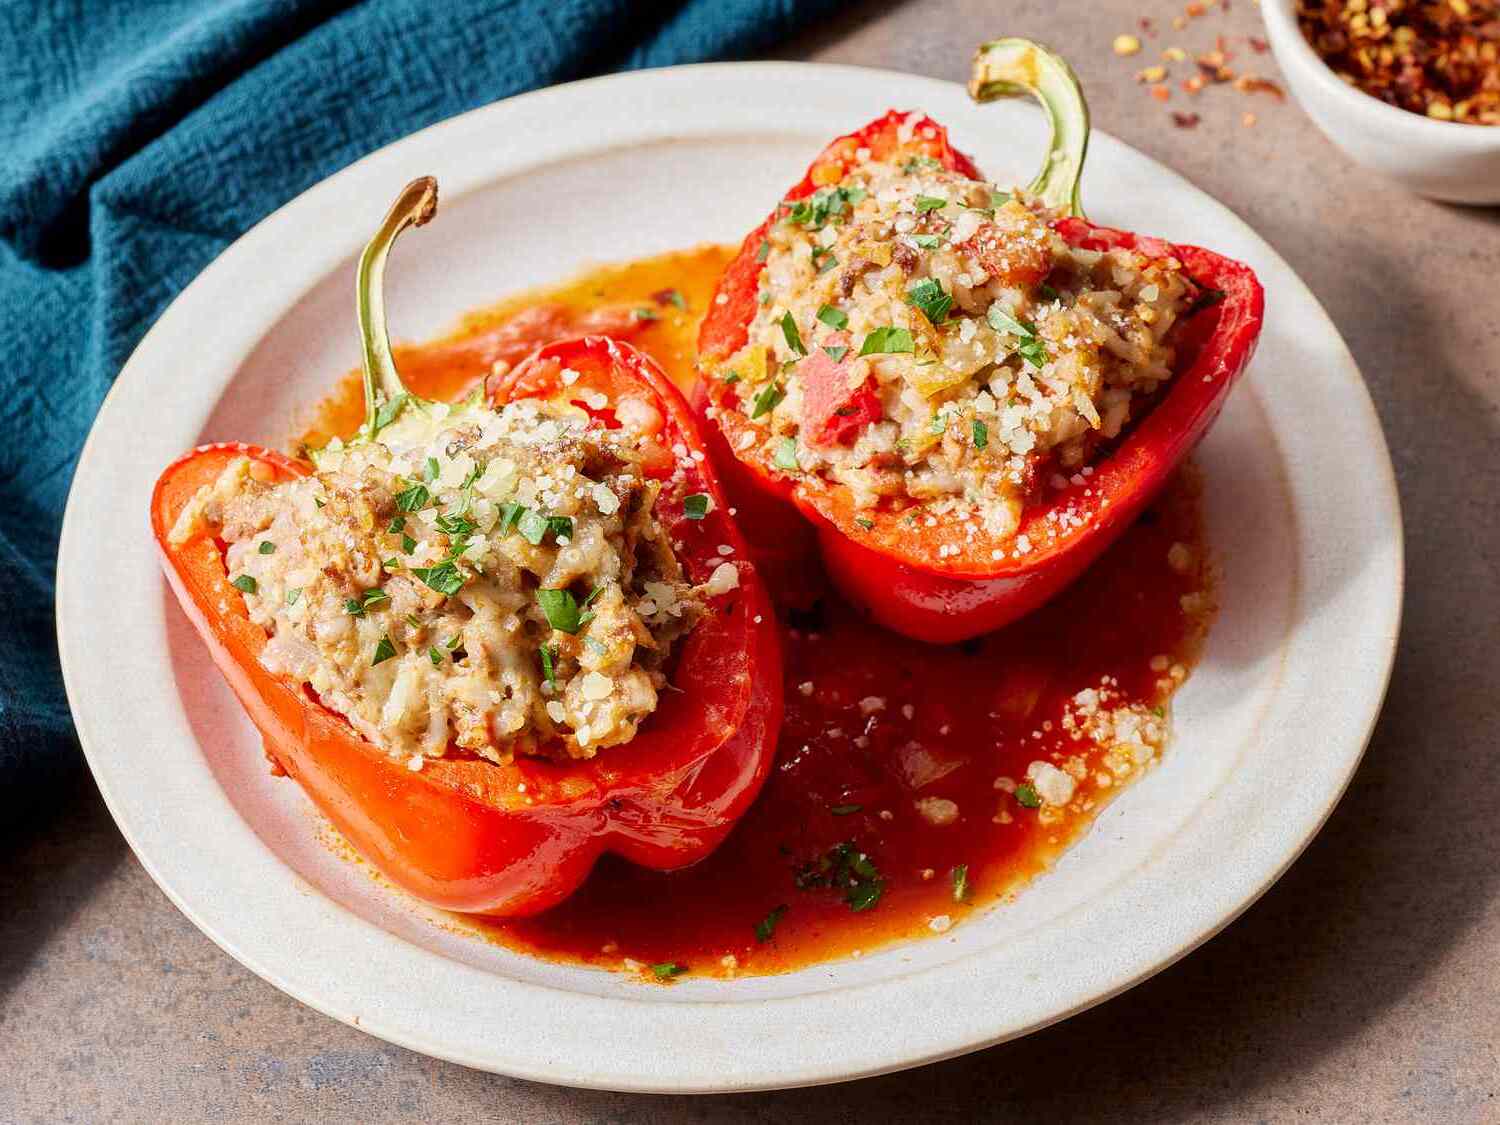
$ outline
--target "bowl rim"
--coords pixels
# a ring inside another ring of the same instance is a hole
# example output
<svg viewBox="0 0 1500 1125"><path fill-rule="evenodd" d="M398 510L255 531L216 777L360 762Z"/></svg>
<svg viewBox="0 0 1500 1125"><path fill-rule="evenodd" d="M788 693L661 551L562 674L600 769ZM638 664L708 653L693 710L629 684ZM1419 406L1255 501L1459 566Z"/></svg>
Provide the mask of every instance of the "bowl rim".
<svg viewBox="0 0 1500 1125"><path fill-rule="evenodd" d="M1310 75L1315 88L1353 113L1367 115L1372 126L1405 130L1429 143L1439 143L1468 151L1500 150L1500 127L1439 120L1388 104L1341 79L1305 38L1295 14L1296 0L1260 0L1263 21L1284 71L1289 71L1292 60Z"/></svg>

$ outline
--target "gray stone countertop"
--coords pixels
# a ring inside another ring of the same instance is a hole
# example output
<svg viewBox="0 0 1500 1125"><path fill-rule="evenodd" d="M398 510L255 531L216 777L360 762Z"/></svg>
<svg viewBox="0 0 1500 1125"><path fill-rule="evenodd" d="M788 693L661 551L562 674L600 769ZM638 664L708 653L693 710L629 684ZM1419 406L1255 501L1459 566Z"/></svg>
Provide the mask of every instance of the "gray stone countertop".
<svg viewBox="0 0 1500 1125"><path fill-rule="evenodd" d="M1500 694L1493 688L1500 539L1500 210L1465 210L1417 199L1360 171L1328 143L1295 104L1218 88L1160 106L1134 79L1169 42L1204 51L1217 33L1232 36L1237 65L1279 78L1273 59L1246 49L1261 17L1249 0L1172 31L1177 6L1157 1L915 0L904 5L859 5L780 51L782 57L879 66L961 80L974 42L1000 34L1028 34L1063 48L1083 76L1099 126L1175 169L1235 210L1285 256L1327 307L1364 371L1386 429L1405 507L1408 571L1404 631L1387 703L1364 764L1327 827L1277 886L1205 948L1123 996L1029 1038L930 1067L840 1086L758 1095L684 1099L574 1091L482 1074L387 1045L305 1008L238 966L169 905L132 856L85 776L58 809L0 837L0 1121L612 1121L782 1120L1497 1121L1500 1080L1500 782L1495 778ZM1136 58L1114 57L1110 43L1151 15L1159 30ZM1195 129L1172 125L1172 109L1202 115Z"/></svg>

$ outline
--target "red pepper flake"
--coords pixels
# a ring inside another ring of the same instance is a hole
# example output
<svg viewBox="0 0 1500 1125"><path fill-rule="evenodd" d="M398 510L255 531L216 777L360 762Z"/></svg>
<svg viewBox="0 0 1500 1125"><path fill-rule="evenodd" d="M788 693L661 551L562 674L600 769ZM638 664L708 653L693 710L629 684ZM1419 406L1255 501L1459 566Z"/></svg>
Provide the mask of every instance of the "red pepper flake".
<svg viewBox="0 0 1500 1125"><path fill-rule="evenodd" d="M1500 0L1431 0L1403 3L1392 0L1299 0L1296 13L1305 38L1336 74L1355 87L1395 107L1440 120L1483 125L1500 125Z"/></svg>
<svg viewBox="0 0 1500 1125"><path fill-rule="evenodd" d="M1195 74L1184 80L1182 84L1183 89L1190 95L1195 95L1202 91L1206 84L1205 78L1200 74Z"/></svg>
<svg viewBox="0 0 1500 1125"><path fill-rule="evenodd" d="M1265 93L1271 95L1276 101L1285 101L1285 95L1280 86L1272 80L1254 75L1243 75L1236 80L1234 84L1236 90L1244 94Z"/></svg>
<svg viewBox="0 0 1500 1125"><path fill-rule="evenodd" d="M1174 111L1171 115L1174 125L1180 128L1188 129L1195 128L1201 120L1200 114L1193 112L1180 112Z"/></svg>
<svg viewBox="0 0 1500 1125"><path fill-rule="evenodd" d="M1269 44L1263 39L1252 35L1248 40L1249 45L1254 52L1258 54L1265 54L1269 49Z"/></svg>
<svg viewBox="0 0 1500 1125"><path fill-rule="evenodd" d="M1164 84L1155 84L1150 87L1150 93L1153 98L1164 103L1171 98L1171 88Z"/></svg>

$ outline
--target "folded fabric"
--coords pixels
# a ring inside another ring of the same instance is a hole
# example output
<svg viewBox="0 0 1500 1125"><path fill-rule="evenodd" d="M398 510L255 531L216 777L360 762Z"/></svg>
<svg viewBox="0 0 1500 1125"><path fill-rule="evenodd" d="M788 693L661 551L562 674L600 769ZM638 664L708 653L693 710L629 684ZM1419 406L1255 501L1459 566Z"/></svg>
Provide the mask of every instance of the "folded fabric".
<svg viewBox="0 0 1500 1125"><path fill-rule="evenodd" d="M57 664L52 617L52 574L65 493L86 431L110 383L138 340L177 292L242 231L299 192L371 150L440 119L518 92L605 71L697 61L755 52L832 7L831 0L694 0L681 4L632 0L376 0L234 0L213 4L183 0L39 0L0 6L0 122L8 151L0 166L0 473L13 514L0 525L0 612L13 631L0 653L0 797L7 821L40 802L47 782L72 770L76 751ZM142 513L142 541L119 550L150 550Z"/></svg>

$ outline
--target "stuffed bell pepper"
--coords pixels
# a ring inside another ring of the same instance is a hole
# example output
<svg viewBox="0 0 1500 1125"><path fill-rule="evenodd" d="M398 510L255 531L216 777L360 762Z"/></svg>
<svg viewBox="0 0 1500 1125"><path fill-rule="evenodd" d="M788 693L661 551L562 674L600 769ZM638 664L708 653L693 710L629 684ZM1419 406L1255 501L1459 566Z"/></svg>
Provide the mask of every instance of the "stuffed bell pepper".
<svg viewBox="0 0 1500 1125"><path fill-rule="evenodd" d="M1026 190L998 191L950 141L943 127L918 113L891 113L829 145L728 266L701 330L698 405L708 415L733 501L756 516L746 527L786 600L797 601L814 538L828 576L844 595L883 625L920 640L949 643L991 631L1033 609L1074 580L1144 508L1215 417L1256 346L1263 310L1262 290L1250 268L1207 250L1099 227L1082 217L1078 186L1089 130L1086 102L1067 63L1038 44L1010 38L980 47L970 91L979 100L1031 92L1047 111L1054 134L1044 170Z"/></svg>
<svg viewBox="0 0 1500 1125"><path fill-rule="evenodd" d="M657 869L680 867L707 855L754 798L769 768L781 715L780 657L771 606L728 510L685 400L653 363L628 346L597 336L546 346L462 404L422 401L404 387L391 358L380 291L386 254L398 233L434 213L436 184L422 179L404 192L359 263L359 309L365 356L366 419L357 436L314 452L310 464L242 443L202 446L167 468L156 488L151 516L168 579L260 733L271 761L296 779L347 838L391 879L427 901L454 910L501 914L535 913L567 896L605 850Z"/></svg>

